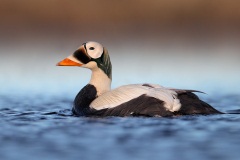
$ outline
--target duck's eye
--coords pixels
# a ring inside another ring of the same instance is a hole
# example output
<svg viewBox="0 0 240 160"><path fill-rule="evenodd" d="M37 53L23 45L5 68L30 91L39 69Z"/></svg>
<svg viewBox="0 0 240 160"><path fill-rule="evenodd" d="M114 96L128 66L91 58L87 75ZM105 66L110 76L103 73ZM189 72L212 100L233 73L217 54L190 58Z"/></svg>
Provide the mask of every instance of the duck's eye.
<svg viewBox="0 0 240 160"><path fill-rule="evenodd" d="M103 49L102 45L96 42L87 42L85 46L86 46L86 51L89 56L94 59L96 59L100 57L101 57L102 53L103 53Z"/></svg>

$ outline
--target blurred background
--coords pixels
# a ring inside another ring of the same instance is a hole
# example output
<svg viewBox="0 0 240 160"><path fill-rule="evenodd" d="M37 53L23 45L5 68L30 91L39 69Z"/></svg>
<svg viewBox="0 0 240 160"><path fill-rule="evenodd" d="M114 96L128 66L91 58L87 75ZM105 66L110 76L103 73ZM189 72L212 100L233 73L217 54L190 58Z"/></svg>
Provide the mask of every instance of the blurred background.
<svg viewBox="0 0 240 160"><path fill-rule="evenodd" d="M120 1L110 0L70 0L50 0L46 1L32 0L0 0L0 76L0 94L26 94L65 95L74 96L90 79L90 70L74 67L55 67L56 63L73 53L82 43L90 40L100 42L109 50L113 66L113 79L112 88L125 84L150 82L176 88L201 90L213 96L214 93L221 94L240 94L240 79L240 45L240 1L230 0L170 0L124 0Z"/></svg>

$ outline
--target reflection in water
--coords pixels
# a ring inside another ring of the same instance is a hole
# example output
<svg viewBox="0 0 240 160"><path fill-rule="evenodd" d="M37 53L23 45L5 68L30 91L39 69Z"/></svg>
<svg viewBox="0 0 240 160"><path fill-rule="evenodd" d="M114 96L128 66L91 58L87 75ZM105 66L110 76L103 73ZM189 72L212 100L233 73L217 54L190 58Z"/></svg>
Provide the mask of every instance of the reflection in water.
<svg viewBox="0 0 240 160"><path fill-rule="evenodd" d="M229 96L221 97L221 101L216 101L212 99L207 100L219 110L225 112L229 110L234 114L229 114L205 116L187 116L168 118L157 118L133 117L129 118L113 117L100 118L80 117L74 117L71 113L71 100L64 97L48 97L35 100L39 96L27 98L23 96L15 99L4 98L3 95L0 103L0 114L1 118L0 135L1 144L0 151L1 159L11 160L12 159L42 159L43 154L45 159L99 159L99 157L104 157L104 159L144 159L148 158L155 159L174 159L177 157L184 159L238 159L240 155L238 151L239 149L240 138L239 134L240 130L239 124L240 120L239 107L240 105L238 95L232 96L228 97ZM25 99L23 103L20 100Z"/></svg>

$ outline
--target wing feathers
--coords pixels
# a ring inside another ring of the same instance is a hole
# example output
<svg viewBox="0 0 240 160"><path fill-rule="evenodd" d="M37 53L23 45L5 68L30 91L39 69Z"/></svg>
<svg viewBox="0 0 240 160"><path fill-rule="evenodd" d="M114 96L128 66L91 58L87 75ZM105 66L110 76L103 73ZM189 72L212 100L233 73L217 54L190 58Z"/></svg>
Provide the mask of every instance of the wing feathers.
<svg viewBox="0 0 240 160"><path fill-rule="evenodd" d="M168 110L164 107L164 103L160 100L157 99L153 97L148 97L147 95L143 95L136 98L122 104L116 107L112 108L105 109L101 110L97 110L93 113L96 115L103 116L171 116L174 114Z"/></svg>
<svg viewBox="0 0 240 160"><path fill-rule="evenodd" d="M157 85L147 84L138 84L133 85L128 85L117 88L111 91L105 93L99 97L94 100L90 105L90 107L95 115L106 116L171 116L175 115L198 114L208 114L221 113L208 104L202 101L192 92L197 92L202 93L204 92L193 90L183 90L179 89L167 88Z"/></svg>
<svg viewBox="0 0 240 160"><path fill-rule="evenodd" d="M179 110L181 106L180 102L177 97L177 93L175 91L171 90L168 89L158 85L148 85L150 86L144 85L135 84L133 85L128 85L117 88L111 91L107 92L103 94L92 102L90 105L90 107L95 109L98 110L109 108L113 108L131 100L141 96L142 95L146 95L149 97L153 97L160 100L164 102L164 107L170 111L174 112L175 111Z"/></svg>

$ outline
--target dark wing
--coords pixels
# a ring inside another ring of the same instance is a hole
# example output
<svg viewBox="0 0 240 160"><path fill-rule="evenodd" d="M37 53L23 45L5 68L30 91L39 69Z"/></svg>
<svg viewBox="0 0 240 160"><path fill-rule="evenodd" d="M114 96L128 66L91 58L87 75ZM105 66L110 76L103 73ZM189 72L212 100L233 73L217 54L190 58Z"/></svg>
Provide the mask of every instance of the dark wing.
<svg viewBox="0 0 240 160"><path fill-rule="evenodd" d="M92 109L92 115L101 116L123 116L121 117L128 116L162 116L164 117L169 116L173 116L174 114L166 109L164 106L164 102L160 100L153 97L150 97L146 95L142 95L122 104L113 108L104 109L100 110L96 110Z"/></svg>

